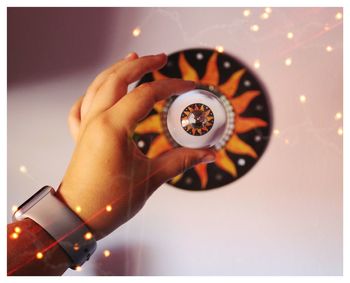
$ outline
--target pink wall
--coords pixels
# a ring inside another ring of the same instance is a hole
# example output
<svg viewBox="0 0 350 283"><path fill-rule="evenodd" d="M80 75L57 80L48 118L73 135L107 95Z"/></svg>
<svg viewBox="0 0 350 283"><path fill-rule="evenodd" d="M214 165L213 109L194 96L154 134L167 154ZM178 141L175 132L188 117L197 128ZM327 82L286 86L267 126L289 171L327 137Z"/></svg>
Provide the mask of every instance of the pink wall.
<svg viewBox="0 0 350 283"><path fill-rule="evenodd" d="M342 126L342 119L335 119L336 112L342 112L342 53L342 21L335 18L338 8L273 8L268 19L261 19L264 8L251 9L248 18L243 15L244 8L198 8L48 9L40 10L33 9L9 9L8 66L9 73L8 102L8 218L10 222L12 205L20 204L44 184L59 185L74 146L66 126L66 116L72 103L82 94L89 83L101 69L133 50L142 54L170 52L193 47L214 47L219 45L253 68L255 60L260 60L260 68L255 70L269 92L273 108L274 127L279 130L279 135L274 135L266 152L258 164L245 176L236 182L220 189L199 193L180 190L164 185L156 192L138 215L100 243L95 256L83 268L81 274L69 270L66 274L109 275L342 275L342 137L337 132ZM132 37L132 30L139 25L142 33L137 37ZM104 248L112 251L109 258L102 257ZM27 174L20 173L19 167L24 164L28 170ZM250 27L255 24L259 25L259 31L253 32ZM291 66L285 66L285 59L291 57ZM300 102L300 95L307 97L305 103ZM294 38L288 39L286 35L293 31ZM331 53L325 49L329 44L332 48Z"/></svg>

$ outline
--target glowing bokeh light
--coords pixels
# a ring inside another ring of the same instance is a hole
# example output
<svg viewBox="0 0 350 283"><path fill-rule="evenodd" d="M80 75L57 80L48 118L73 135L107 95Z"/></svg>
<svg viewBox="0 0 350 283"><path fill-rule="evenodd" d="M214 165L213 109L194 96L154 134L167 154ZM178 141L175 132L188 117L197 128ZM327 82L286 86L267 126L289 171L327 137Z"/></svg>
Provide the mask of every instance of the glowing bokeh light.
<svg viewBox="0 0 350 283"><path fill-rule="evenodd" d="M133 29L132 33L134 37L138 37L141 33L141 29L138 27L137 27Z"/></svg>

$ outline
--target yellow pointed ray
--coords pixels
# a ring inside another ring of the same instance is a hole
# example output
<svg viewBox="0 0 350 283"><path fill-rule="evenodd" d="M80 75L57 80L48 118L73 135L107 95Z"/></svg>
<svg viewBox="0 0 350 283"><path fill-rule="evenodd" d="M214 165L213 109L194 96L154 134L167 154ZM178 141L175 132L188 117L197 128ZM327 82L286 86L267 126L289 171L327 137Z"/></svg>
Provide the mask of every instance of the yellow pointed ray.
<svg viewBox="0 0 350 283"><path fill-rule="evenodd" d="M257 158L257 155L253 148L251 147L243 141L242 141L235 133L231 138L226 145L226 149L231 152L237 154L243 155L247 155L253 157L253 158Z"/></svg>
<svg viewBox="0 0 350 283"><path fill-rule="evenodd" d="M151 158L155 157L166 151L171 149L172 147L165 136L162 134L156 137L151 144L151 145L147 153L147 155L150 159Z"/></svg>
<svg viewBox="0 0 350 283"><path fill-rule="evenodd" d="M156 102L153 107L158 113L161 113L163 108L165 104L165 100L161 100L161 101Z"/></svg>
<svg viewBox="0 0 350 283"><path fill-rule="evenodd" d="M223 84L219 86L219 90L228 98L232 98L236 92L238 88L239 83L241 78L245 72L245 69L240 69L242 70L237 71L231 75L231 77Z"/></svg>
<svg viewBox="0 0 350 283"><path fill-rule="evenodd" d="M185 57L184 53L180 53L179 58L179 66L182 76L183 79L186 80L191 80L197 82L199 81L197 73L193 67L188 63Z"/></svg>
<svg viewBox="0 0 350 283"><path fill-rule="evenodd" d="M260 91L254 90L250 90L252 91L247 91L238 97L231 99L230 100L234 109L235 113L236 113L240 114L244 112L249 105L252 100L257 96L260 95Z"/></svg>
<svg viewBox="0 0 350 283"><path fill-rule="evenodd" d="M215 163L218 167L227 172L233 176L237 176L237 172L236 167L234 163L228 156L225 151L225 149L222 149L216 153L216 159Z"/></svg>
<svg viewBox="0 0 350 283"><path fill-rule="evenodd" d="M202 189L206 187L207 185L208 180L207 169L207 164L203 163L200 163L194 167L194 169L199 177Z"/></svg>
<svg viewBox="0 0 350 283"><path fill-rule="evenodd" d="M183 174L182 173L172 178L170 181L171 184L175 184L182 178Z"/></svg>
<svg viewBox="0 0 350 283"><path fill-rule="evenodd" d="M155 71L152 72L152 73L154 80L160 80L166 79L170 78L166 76L161 73L157 70Z"/></svg>
<svg viewBox="0 0 350 283"><path fill-rule="evenodd" d="M214 52L208 61L205 74L204 75L200 82L204 84L213 85L217 86L219 81L219 74L217 66L217 59L218 53L216 52Z"/></svg>
<svg viewBox="0 0 350 283"><path fill-rule="evenodd" d="M235 119L235 131L238 133L244 133L251 130L255 128L261 127L265 127L267 126L267 122L263 121L262 119L253 117L249 118L242 117L240 116L236 116Z"/></svg>
<svg viewBox="0 0 350 283"><path fill-rule="evenodd" d="M135 130L135 133L140 134L159 133L163 132L162 131L161 119L160 115L155 114L148 117L138 124Z"/></svg>

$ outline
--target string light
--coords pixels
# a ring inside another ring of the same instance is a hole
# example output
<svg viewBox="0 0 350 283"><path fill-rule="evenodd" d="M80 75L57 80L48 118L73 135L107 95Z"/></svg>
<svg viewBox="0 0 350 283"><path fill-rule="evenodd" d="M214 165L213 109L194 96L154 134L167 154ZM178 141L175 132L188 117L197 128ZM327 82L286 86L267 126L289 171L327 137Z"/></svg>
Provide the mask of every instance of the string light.
<svg viewBox="0 0 350 283"><path fill-rule="evenodd" d="M16 239L20 236L15 232L11 234L10 237L10 238L15 239Z"/></svg>
<svg viewBox="0 0 350 283"><path fill-rule="evenodd" d="M254 64L254 68L259 69L260 67L260 62L257 58L257 60L255 60L253 66Z"/></svg>
<svg viewBox="0 0 350 283"><path fill-rule="evenodd" d="M19 171L24 174L26 174L28 172L26 166L22 165L19 167Z"/></svg>
<svg viewBox="0 0 350 283"><path fill-rule="evenodd" d="M271 14L272 13L272 9L270 7L266 7L264 10L266 13Z"/></svg>
<svg viewBox="0 0 350 283"><path fill-rule="evenodd" d="M112 211L112 206L111 205L107 205L106 208L107 213L108 212Z"/></svg>
<svg viewBox="0 0 350 283"><path fill-rule="evenodd" d="M328 45L326 48L327 53L328 52L332 52L333 50L332 46Z"/></svg>
<svg viewBox="0 0 350 283"><path fill-rule="evenodd" d="M265 12L266 13L261 14L260 18L265 20L266 19L270 18L269 17L269 14Z"/></svg>
<svg viewBox="0 0 350 283"><path fill-rule="evenodd" d="M250 29L251 31L255 32L259 31L260 28L259 27L257 24L255 24L251 26Z"/></svg>
<svg viewBox="0 0 350 283"><path fill-rule="evenodd" d="M75 269L75 271L80 272L82 269L82 267L80 266L76 266Z"/></svg>
<svg viewBox="0 0 350 283"><path fill-rule="evenodd" d="M104 252L103 252L105 257L109 257L111 254L109 250L104 250Z"/></svg>
<svg viewBox="0 0 350 283"><path fill-rule="evenodd" d="M299 99L301 103L305 103L306 101L306 96L304 95L300 95Z"/></svg>
<svg viewBox="0 0 350 283"><path fill-rule="evenodd" d="M138 27L137 27L133 29L132 33L134 37L138 37L141 33L141 29Z"/></svg>
<svg viewBox="0 0 350 283"><path fill-rule="evenodd" d="M343 13L340 12L336 13L335 17L337 20L341 20L342 18L342 14Z"/></svg>
<svg viewBox="0 0 350 283"><path fill-rule="evenodd" d="M78 249L80 248L78 243L75 243L73 247L74 250L76 251L80 250Z"/></svg>
<svg viewBox="0 0 350 283"><path fill-rule="evenodd" d="M249 9L245 9L243 12L243 15L246 17L250 16L251 12Z"/></svg>
<svg viewBox="0 0 350 283"><path fill-rule="evenodd" d="M341 112L337 112L335 115L335 120L340 120L342 117L342 113Z"/></svg>
<svg viewBox="0 0 350 283"><path fill-rule="evenodd" d="M341 126L339 129L338 127L337 134L340 136L344 135L343 134L343 130Z"/></svg>
<svg viewBox="0 0 350 283"><path fill-rule="evenodd" d="M289 140L287 139L284 140L285 144L289 144Z"/></svg>
<svg viewBox="0 0 350 283"><path fill-rule="evenodd" d="M15 205L13 205L12 208L11 208L13 213L17 211L18 209L19 208Z"/></svg>
<svg viewBox="0 0 350 283"><path fill-rule="evenodd" d="M37 252L36 255L37 260L38 259L42 259L44 256L42 252Z"/></svg>
<svg viewBox="0 0 350 283"><path fill-rule="evenodd" d="M21 228L17 226L14 228L15 233L20 234L21 232Z"/></svg>
<svg viewBox="0 0 350 283"><path fill-rule="evenodd" d="M84 236L85 239L88 240L92 239L92 233L91 232L87 232Z"/></svg>
<svg viewBox="0 0 350 283"><path fill-rule="evenodd" d="M215 49L218 51L216 52L223 53L224 51L224 47L219 45L220 46L216 46Z"/></svg>
<svg viewBox="0 0 350 283"><path fill-rule="evenodd" d="M281 133L280 132L278 129L274 129L273 132L274 135L277 136Z"/></svg>
<svg viewBox="0 0 350 283"><path fill-rule="evenodd" d="M329 31L330 29L329 25L327 24L325 24L324 29L325 31Z"/></svg>
<svg viewBox="0 0 350 283"><path fill-rule="evenodd" d="M285 59L285 64L286 66L290 66L292 64L292 60L290 57Z"/></svg>
<svg viewBox="0 0 350 283"><path fill-rule="evenodd" d="M290 39L291 39L295 36L294 35L292 32L288 32L287 34L287 38Z"/></svg>
<svg viewBox="0 0 350 283"><path fill-rule="evenodd" d="M77 213L80 213L82 209L81 208L80 206L76 206L75 210L76 210Z"/></svg>

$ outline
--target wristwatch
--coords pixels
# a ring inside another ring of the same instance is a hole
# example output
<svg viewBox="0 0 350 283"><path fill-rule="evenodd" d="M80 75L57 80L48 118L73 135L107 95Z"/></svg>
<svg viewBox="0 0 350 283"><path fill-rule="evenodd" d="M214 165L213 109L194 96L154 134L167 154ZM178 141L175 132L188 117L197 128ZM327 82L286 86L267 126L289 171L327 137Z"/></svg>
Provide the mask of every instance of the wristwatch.
<svg viewBox="0 0 350 283"><path fill-rule="evenodd" d="M13 215L13 219L19 221L26 218L30 218L50 234L61 247L71 260L70 268L75 269L80 266L89 259L96 249L96 241L93 235L83 221L68 207L55 196L55 190L49 186L45 186L23 203Z"/></svg>

